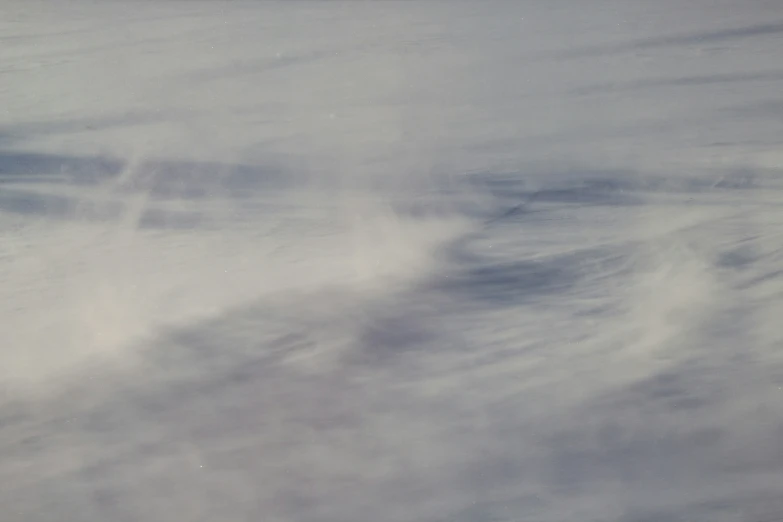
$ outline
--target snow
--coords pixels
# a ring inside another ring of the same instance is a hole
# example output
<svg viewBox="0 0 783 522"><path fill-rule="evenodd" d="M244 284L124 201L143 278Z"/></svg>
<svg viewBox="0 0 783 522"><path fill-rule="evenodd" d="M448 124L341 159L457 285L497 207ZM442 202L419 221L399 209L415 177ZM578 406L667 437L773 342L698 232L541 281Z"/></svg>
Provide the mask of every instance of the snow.
<svg viewBox="0 0 783 522"><path fill-rule="evenodd" d="M543 521L755 521L783 517L781 438L783 275L781 170L783 13L777 1L550 1L296 1L6 0L0 18L0 492L4 520Z"/></svg>

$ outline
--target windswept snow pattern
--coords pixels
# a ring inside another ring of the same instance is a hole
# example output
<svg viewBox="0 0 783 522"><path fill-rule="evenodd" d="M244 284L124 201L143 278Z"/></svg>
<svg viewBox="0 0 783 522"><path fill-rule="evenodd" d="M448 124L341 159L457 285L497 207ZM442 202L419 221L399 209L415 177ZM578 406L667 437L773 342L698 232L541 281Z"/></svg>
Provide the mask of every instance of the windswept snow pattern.
<svg viewBox="0 0 783 522"><path fill-rule="evenodd" d="M99 521L496 522L501 521L758 522L783 518L783 9L778 0L365 1L5 0L0 7L0 500L3 521Z"/></svg>

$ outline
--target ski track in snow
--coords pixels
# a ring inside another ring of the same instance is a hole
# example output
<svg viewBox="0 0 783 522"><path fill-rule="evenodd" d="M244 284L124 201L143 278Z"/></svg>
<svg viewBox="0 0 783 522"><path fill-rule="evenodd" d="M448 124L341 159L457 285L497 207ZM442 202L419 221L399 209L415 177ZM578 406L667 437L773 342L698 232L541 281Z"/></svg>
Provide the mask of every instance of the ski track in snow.
<svg viewBox="0 0 783 522"><path fill-rule="evenodd" d="M177 520L364 521L759 521L783 518L783 327L783 200L781 136L783 11L774 1L617 2L471 2L5 1L0 18L0 503L5 521Z"/></svg>

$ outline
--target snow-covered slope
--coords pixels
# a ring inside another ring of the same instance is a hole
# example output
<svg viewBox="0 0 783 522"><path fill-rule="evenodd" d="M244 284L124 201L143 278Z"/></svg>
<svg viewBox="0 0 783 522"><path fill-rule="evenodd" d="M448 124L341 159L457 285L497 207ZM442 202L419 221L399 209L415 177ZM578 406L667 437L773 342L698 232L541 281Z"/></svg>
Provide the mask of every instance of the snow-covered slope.
<svg viewBox="0 0 783 522"><path fill-rule="evenodd" d="M0 464L2 520L547 521L757 521L783 517L779 486L783 478L782 237L783 11L777 1L455 1L5 1L0 9Z"/></svg>

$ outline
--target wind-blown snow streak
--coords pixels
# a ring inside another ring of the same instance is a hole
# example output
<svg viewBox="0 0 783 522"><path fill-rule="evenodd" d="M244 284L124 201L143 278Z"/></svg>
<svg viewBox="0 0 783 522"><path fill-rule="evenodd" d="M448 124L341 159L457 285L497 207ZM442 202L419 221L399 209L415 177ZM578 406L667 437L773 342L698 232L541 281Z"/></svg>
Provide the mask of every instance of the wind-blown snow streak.
<svg viewBox="0 0 783 522"><path fill-rule="evenodd" d="M537 2L281 2L8 1L0 18L0 474L0 504L5 521L203 520L348 521L756 521L783 517L780 488L783 477L783 327L783 213L780 39L783 14L775 2Z"/></svg>

